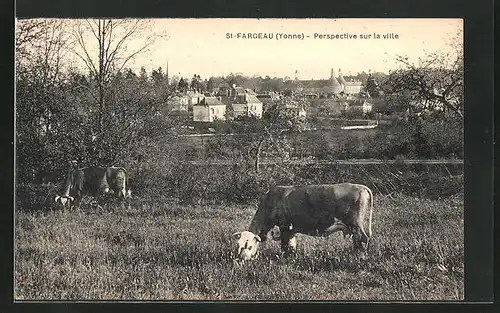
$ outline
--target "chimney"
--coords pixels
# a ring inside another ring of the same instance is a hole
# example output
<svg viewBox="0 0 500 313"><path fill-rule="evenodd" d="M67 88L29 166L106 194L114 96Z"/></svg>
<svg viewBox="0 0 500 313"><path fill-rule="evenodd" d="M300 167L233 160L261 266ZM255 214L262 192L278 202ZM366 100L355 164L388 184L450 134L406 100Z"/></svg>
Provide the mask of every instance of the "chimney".
<svg viewBox="0 0 500 313"><path fill-rule="evenodd" d="M334 70L332 67L331 72L331 78L334 78Z"/></svg>

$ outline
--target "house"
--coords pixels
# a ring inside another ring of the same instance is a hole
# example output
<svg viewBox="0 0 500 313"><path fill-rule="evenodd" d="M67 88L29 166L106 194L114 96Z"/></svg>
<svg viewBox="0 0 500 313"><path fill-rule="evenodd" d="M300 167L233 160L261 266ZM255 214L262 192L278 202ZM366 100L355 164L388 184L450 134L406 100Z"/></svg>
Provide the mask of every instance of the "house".
<svg viewBox="0 0 500 313"><path fill-rule="evenodd" d="M258 99L256 95L245 93L243 94L240 94L235 97L232 104L233 112L233 117L236 118L240 116L254 116L258 118L262 118L263 107L263 103Z"/></svg>
<svg viewBox="0 0 500 313"><path fill-rule="evenodd" d="M189 101L187 96L185 95L181 96L174 96L171 101L172 107L172 111L185 112L189 111L188 110L188 105Z"/></svg>
<svg viewBox="0 0 500 313"><path fill-rule="evenodd" d="M340 68L339 71L339 75L337 79L341 86L342 86L342 90L341 92L346 95L355 95L360 93L363 86L363 83L360 81L346 81L343 76Z"/></svg>
<svg viewBox="0 0 500 313"><path fill-rule="evenodd" d="M263 103L268 103L274 100L273 99L273 98L271 94L258 94L256 95L257 99Z"/></svg>
<svg viewBox="0 0 500 313"><path fill-rule="evenodd" d="M346 95L352 95L359 94L361 91L363 86L362 82L358 81L346 81L344 85L344 90L343 90Z"/></svg>
<svg viewBox="0 0 500 313"><path fill-rule="evenodd" d="M256 97L262 102L263 106L263 111L266 111L271 106L274 101L275 97L271 94L258 94Z"/></svg>
<svg viewBox="0 0 500 313"><path fill-rule="evenodd" d="M226 105L222 104L218 98L214 97L204 97L199 103L193 106L193 120L201 122L212 122L215 120L225 120Z"/></svg>
<svg viewBox="0 0 500 313"><path fill-rule="evenodd" d="M186 94L186 96L188 100L188 106L191 107L195 105L199 104L202 99L205 98L205 95L196 91L187 91Z"/></svg>
<svg viewBox="0 0 500 313"><path fill-rule="evenodd" d="M230 93L229 95L234 98L238 96L243 95L247 93L244 87L237 86L234 84L233 83L229 92Z"/></svg>
<svg viewBox="0 0 500 313"><path fill-rule="evenodd" d="M373 105L365 100L366 99L356 99L358 100L349 101L347 102L348 106L346 107L346 111L350 113L354 113L367 114L371 113L373 110Z"/></svg>

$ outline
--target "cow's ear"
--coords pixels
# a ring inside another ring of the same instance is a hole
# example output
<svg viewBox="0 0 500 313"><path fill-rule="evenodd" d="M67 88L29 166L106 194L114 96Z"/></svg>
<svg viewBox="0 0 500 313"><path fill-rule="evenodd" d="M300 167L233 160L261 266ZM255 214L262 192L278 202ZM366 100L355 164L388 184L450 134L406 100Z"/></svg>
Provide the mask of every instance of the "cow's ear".
<svg viewBox="0 0 500 313"><path fill-rule="evenodd" d="M235 232L237 233L233 233L233 237L234 237L238 239L241 237L241 232Z"/></svg>
<svg viewBox="0 0 500 313"><path fill-rule="evenodd" d="M260 236L259 235L255 235L256 240L259 242L261 242L262 241Z"/></svg>

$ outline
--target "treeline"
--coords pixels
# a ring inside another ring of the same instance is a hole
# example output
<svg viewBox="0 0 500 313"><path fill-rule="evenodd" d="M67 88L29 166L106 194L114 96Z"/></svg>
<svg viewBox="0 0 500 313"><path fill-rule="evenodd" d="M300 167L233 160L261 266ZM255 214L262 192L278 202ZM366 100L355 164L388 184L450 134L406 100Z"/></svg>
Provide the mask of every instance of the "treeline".
<svg viewBox="0 0 500 313"><path fill-rule="evenodd" d="M290 77L270 77L269 75L263 76L249 76L237 73L231 73L225 76L216 76L204 78L194 72L193 77L180 77L176 75L172 76L169 80L169 84L182 90L188 89L188 88L211 92L218 90L222 92L229 89L234 85L253 90L259 93L272 92L284 92L293 90L300 87L316 87L318 88L326 86L330 77L326 73L324 78L315 80L313 79L307 79L304 86L302 79L296 80ZM347 80L360 81L365 83L370 75L364 71L355 75L343 76ZM387 74L380 72L372 73L373 78L378 81L385 81ZM161 67L157 70L152 70L157 73L161 71ZM146 69L142 68L141 71Z"/></svg>
<svg viewBox="0 0 500 313"><path fill-rule="evenodd" d="M374 129L362 130L343 130L339 129L319 130L314 130L292 133L276 138L274 142L266 141L262 147L262 157L280 159L284 157L292 159L314 158L318 160L363 159L387 159L391 160L406 159L460 159L464 158L463 135L463 124L457 121L434 120L436 121L422 121L413 123L406 121L399 121L395 126L380 126ZM206 160L216 161L244 157L252 159L249 153L259 139L258 134L251 131L245 132L249 128L237 127L228 123L218 123L213 125L215 132L208 137L171 136L158 141L158 145L163 146L163 153L168 155L173 160L201 161ZM155 155L152 151L144 153L148 155Z"/></svg>
<svg viewBox="0 0 500 313"><path fill-rule="evenodd" d="M16 72L16 138L17 176L20 181L41 181L46 174L57 170L64 173L69 160L77 160L81 166L97 165L104 166L130 164L141 147L169 133L176 126L176 121L167 115L171 110L170 100L174 93L166 84L163 76L154 71L148 76L144 71L137 75L129 69L116 73L99 101L95 100L96 95L93 91L99 89L99 83L90 75L84 75L77 71L69 71L58 74L58 78L52 81L47 81L43 74L43 68L39 70L33 66L28 69L22 68Z"/></svg>

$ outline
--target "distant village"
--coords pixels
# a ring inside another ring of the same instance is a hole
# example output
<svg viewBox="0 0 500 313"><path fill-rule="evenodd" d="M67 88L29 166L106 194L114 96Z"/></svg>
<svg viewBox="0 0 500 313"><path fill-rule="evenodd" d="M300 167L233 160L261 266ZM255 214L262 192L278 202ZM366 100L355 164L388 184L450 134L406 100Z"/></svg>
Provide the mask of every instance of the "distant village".
<svg viewBox="0 0 500 313"><path fill-rule="evenodd" d="M172 100L172 113L187 114L195 122L212 122L216 120L235 120L246 117L262 118L267 106L274 101L287 98L306 100L310 103L318 102L322 99L332 99L328 102L337 106L340 114L348 112L355 113L360 117L365 116L373 111L372 95L363 87L370 84L378 88L378 84L370 71L366 81L345 80L340 68L337 72L331 68L329 79L319 80L300 80L296 77L290 82L289 87L283 91L261 91L232 84L232 86L211 86L211 88L203 88L201 84L195 84L200 79L198 75L194 75L190 85L185 79L180 78L176 88L178 93ZM286 109L293 110L301 118L306 118L307 110L303 105L304 101L287 102Z"/></svg>

